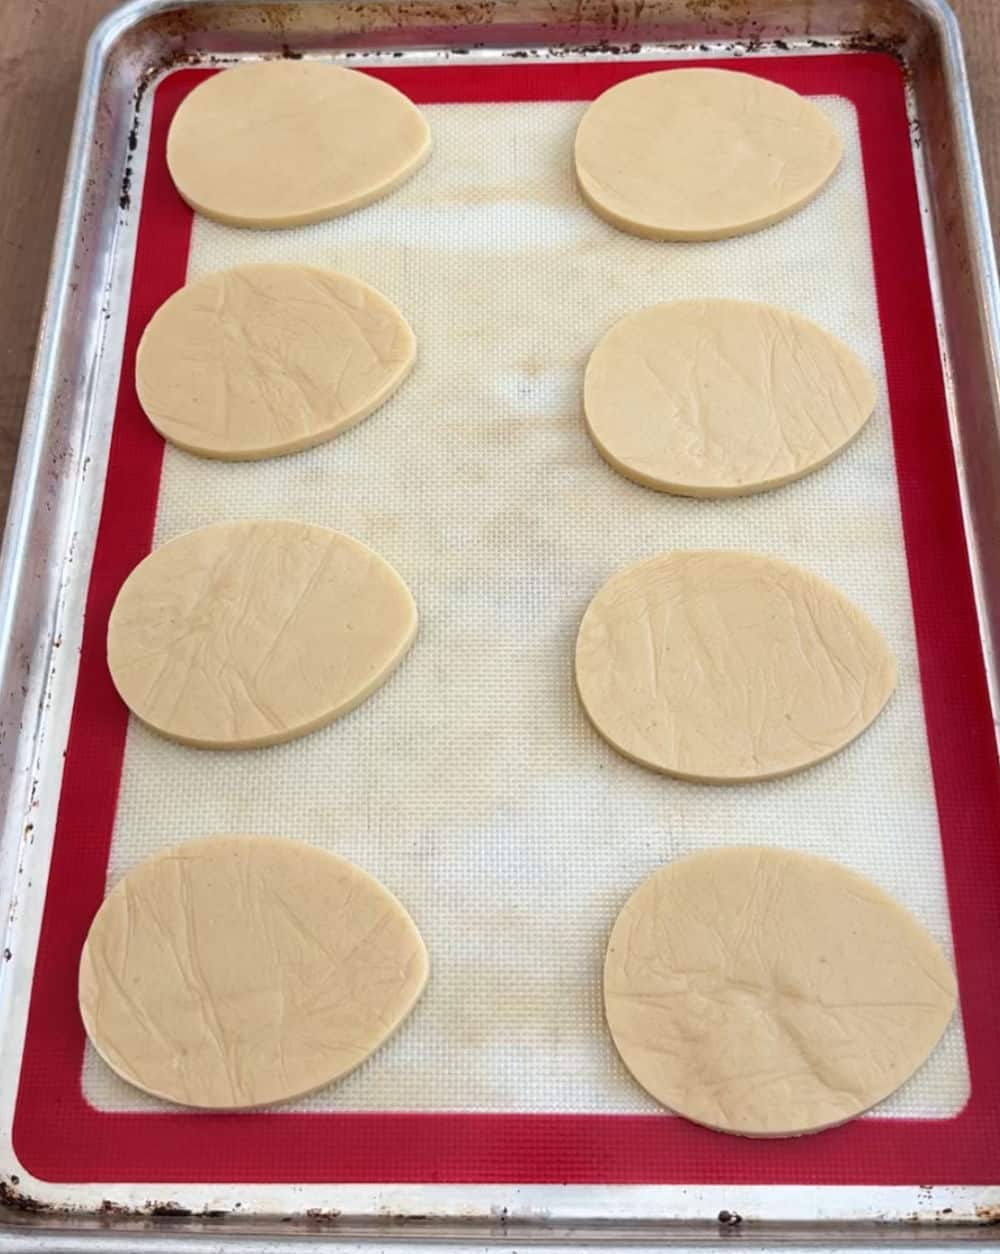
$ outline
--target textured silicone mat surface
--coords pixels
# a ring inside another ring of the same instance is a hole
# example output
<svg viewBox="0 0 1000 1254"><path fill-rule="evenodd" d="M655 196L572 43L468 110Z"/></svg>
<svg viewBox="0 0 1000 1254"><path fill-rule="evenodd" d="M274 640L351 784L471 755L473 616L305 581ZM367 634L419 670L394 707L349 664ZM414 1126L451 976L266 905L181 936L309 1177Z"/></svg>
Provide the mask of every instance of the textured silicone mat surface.
<svg viewBox="0 0 1000 1254"><path fill-rule="evenodd" d="M275 749L228 755L182 749L131 721L108 882L162 846L214 831L256 831L311 840L356 861L400 896L422 929L433 967L425 998L398 1036L347 1080L300 1103L299 1109L638 1112L658 1109L623 1071L602 1021L599 969L613 916L637 882L666 859L715 844L769 842L828 855L869 876L909 906L949 951L950 936L893 462L857 128L851 104L830 96L819 101L845 137L845 164L819 200L773 230L706 246L655 244L618 233L582 206L572 178L572 137L585 103L426 106L437 149L427 167L395 195L359 214L292 232L247 233L196 220L189 277L243 261L299 260L338 268L374 284L399 306L417 333L419 358L413 377L381 411L331 444L270 463L224 465L166 449L156 543L208 522L259 516L298 518L344 530L379 550L409 582L422 616L419 637L398 675L356 713L311 737ZM619 565L668 548L709 546L756 549L798 562L836 582L883 629L900 662L900 689L873 729L831 762L785 781L723 791L664 779L621 760L589 727L573 691L572 650L579 619L594 591ZM770 301L813 318L854 347L879 380L879 407L859 441L827 469L775 493L726 503L664 497L621 479L601 460L584 432L580 404L583 364L596 341L619 316L655 301L709 295ZM957 1022L927 1066L876 1114L943 1117L959 1111L969 1092L964 1046ZM83 1080L87 1099L102 1110L156 1108L106 1070L88 1048Z"/></svg>

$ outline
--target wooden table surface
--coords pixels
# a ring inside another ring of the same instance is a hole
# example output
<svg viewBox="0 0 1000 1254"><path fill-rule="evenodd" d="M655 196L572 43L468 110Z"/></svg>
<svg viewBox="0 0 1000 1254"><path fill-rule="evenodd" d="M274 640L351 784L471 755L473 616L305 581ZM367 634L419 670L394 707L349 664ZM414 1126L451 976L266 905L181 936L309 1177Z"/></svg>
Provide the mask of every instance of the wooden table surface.
<svg viewBox="0 0 1000 1254"><path fill-rule="evenodd" d="M4 517L32 361L85 42L93 26L119 0L0 0L4 36L0 46L0 169L3 173L3 195L0 199L0 354L0 518ZM1000 0L951 0L962 23L989 194L995 222L1000 220L1000 87L994 69L1000 50Z"/></svg>

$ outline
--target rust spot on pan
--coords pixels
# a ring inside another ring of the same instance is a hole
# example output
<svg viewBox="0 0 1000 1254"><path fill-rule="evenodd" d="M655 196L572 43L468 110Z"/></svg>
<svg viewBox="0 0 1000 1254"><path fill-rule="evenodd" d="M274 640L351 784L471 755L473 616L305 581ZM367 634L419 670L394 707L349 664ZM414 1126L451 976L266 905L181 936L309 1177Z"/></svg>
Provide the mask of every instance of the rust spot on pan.
<svg viewBox="0 0 1000 1254"><path fill-rule="evenodd" d="M9 1183L0 1179L0 1207L24 1214L48 1214L53 1215L65 1213L65 1209L41 1201L23 1192L19 1187L19 1178L11 1175Z"/></svg>
<svg viewBox="0 0 1000 1254"><path fill-rule="evenodd" d="M191 1210L173 1201L167 1201L161 1202L155 1201L147 1204L148 1213L155 1217L187 1218L194 1214Z"/></svg>

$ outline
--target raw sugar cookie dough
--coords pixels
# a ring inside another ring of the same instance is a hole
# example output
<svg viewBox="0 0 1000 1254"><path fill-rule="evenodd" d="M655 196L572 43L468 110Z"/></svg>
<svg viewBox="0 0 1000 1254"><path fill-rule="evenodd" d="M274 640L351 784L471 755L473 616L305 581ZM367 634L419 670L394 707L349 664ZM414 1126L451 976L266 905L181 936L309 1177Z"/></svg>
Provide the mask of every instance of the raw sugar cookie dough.
<svg viewBox="0 0 1000 1254"><path fill-rule="evenodd" d="M620 753L651 769L695 781L733 783L778 778L822 761L860 735L883 709L896 683L896 663L881 633L851 601L827 582L785 561L745 552L694 550L667 553L620 570L599 589L583 616L576 644L576 681L581 701L596 730Z"/></svg>
<svg viewBox="0 0 1000 1254"><path fill-rule="evenodd" d="M274 520L219 524L192 531L154 550L127 578L112 609L108 631L108 664L117 690L134 714L161 734L190 745L219 749L256 747L291 740L345 715L385 682L410 647L417 628L417 610L405 582L385 560L353 538L315 525Z"/></svg>
<svg viewBox="0 0 1000 1254"><path fill-rule="evenodd" d="M815 196L836 171L843 149L834 127L821 109L794 91L751 74L715 69L678 69L641 74L611 87L589 106L579 126L575 143L575 165L581 193L594 211L621 230L655 239L708 240L743 234L769 225L791 214Z"/></svg>
<svg viewBox="0 0 1000 1254"><path fill-rule="evenodd" d="M739 847L714 850L682 858L656 871L631 895L613 926L605 960L604 990L607 1021L616 1046L628 1070L651 1095L678 1114L713 1129L750 1136L786 1136L813 1132L844 1122L884 1100L927 1060L956 1009L956 982L948 961L920 923L899 903L858 874L820 857L772 848Z"/></svg>
<svg viewBox="0 0 1000 1254"><path fill-rule="evenodd" d="M158 309L143 333L136 357L136 385L142 407L160 434L189 452L225 459L257 459L300 450L330 439L368 416L400 386L415 362L416 338L398 310L381 294L356 278L314 266L286 264L245 265L212 274L181 288Z"/></svg>
<svg viewBox="0 0 1000 1254"><path fill-rule="evenodd" d="M431 147L429 127L418 109L400 91L366 73L316 61L279 60L245 63L217 74L193 89L177 110L167 138L167 164L180 195L198 212L229 225L260 228L296 226L329 218L370 203L393 190L425 162Z"/></svg>
<svg viewBox="0 0 1000 1254"><path fill-rule="evenodd" d="M270 1104L305 1094L354 1070L395 1030L417 1002L428 977L428 954L415 924L397 899L371 876L336 855L297 841L258 836L229 835L195 839L156 855L128 874L110 893L95 918L84 946L79 977L79 1000L86 1031L99 1054L124 1080L158 1097L195 1107L231 1109Z"/></svg>
<svg viewBox="0 0 1000 1254"><path fill-rule="evenodd" d="M858 435L875 407L876 383L855 353L838 339L804 318L764 304L730 300L689 300L653 306L621 319L602 339L589 359L584 382L584 408L589 434L604 458L620 473L648 487L682 495L718 497L742 495L778 487L824 466Z"/></svg>

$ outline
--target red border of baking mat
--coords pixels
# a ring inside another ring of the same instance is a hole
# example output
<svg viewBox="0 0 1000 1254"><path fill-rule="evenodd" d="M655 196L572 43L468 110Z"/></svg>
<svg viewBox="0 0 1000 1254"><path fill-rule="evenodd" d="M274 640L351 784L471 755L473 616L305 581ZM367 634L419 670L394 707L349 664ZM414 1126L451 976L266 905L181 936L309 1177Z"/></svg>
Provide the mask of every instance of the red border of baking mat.
<svg viewBox="0 0 1000 1254"><path fill-rule="evenodd" d="M171 186L165 163L166 132L180 100L208 71L183 71L165 80L156 93L122 373L103 508L87 605L83 644L13 1131L17 1157L37 1177L64 1182L465 1182L745 1184L975 1184L1000 1174L1000 844L1000 776L965 541L922 235L901 69L890 58L875 53L728 62L808 94L842 94L854 101L859 120L910 582L972 1081L972 1098L960 1116L946 1120L863 1120L800 1140L750 1141L721 1136L665 1115L349 1113L103 1113L87 1105L80 1086L84 1036L76 1001L77 966L87 928L103 897L128 717L112 686L103 653L108 613L121 582L151 547L163 444L140 411L131 366L140 332L158 305L184 282L193 216ZM372 69L420 103L591 99L621 79L674 64L610 61Z"/></svg>

